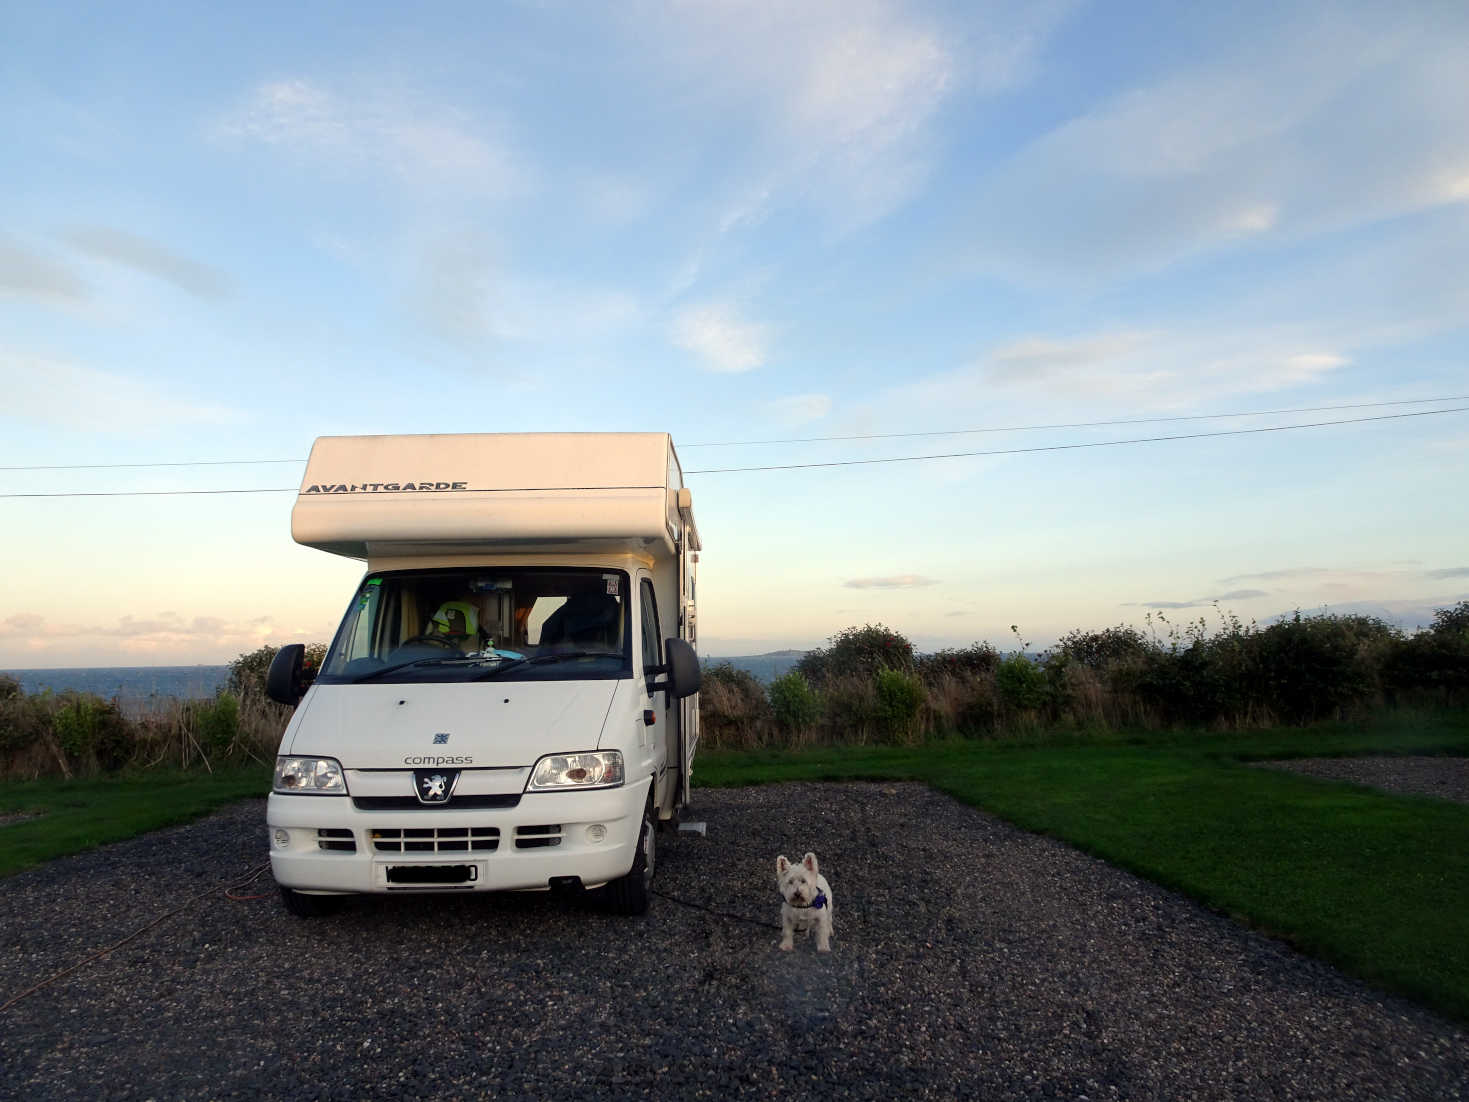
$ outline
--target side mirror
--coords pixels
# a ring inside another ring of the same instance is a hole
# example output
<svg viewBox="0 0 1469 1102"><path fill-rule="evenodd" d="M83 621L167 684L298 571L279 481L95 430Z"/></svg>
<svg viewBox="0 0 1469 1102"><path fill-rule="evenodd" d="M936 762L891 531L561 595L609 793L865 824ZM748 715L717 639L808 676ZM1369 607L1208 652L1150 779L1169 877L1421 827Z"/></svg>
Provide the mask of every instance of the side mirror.
<svg viewBox="0 0 1469 1102"><path fill-rule="evenodd" d="M666 689L674 699L682 699L700 691L702 673L696 651L682 639L670 638L665 640L664 651L666 660L667 682L654 687Z"/></svg>
<svg viewBox="0 0 1469 1102"><path fill-rule="evenodd" d="M266 682L267 695L276 702L290 706L296 705L304 694L305 688L302 675L305 649L304 645L299 643L282 646L275 656L268 671Z"/></svg>

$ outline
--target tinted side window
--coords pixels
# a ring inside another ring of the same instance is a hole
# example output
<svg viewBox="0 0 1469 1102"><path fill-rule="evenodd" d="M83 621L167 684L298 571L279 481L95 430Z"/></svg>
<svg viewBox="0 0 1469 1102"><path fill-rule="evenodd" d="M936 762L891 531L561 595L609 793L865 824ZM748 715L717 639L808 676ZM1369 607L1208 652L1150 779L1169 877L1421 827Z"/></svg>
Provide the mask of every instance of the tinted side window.
<svg viewBox="0 0 1469 1102"><path fill-rule="evenodd" d="M662 665L661 637L655 597L650 581L643 579L640 586L643 660L645 669L650 666Z"/></svg>

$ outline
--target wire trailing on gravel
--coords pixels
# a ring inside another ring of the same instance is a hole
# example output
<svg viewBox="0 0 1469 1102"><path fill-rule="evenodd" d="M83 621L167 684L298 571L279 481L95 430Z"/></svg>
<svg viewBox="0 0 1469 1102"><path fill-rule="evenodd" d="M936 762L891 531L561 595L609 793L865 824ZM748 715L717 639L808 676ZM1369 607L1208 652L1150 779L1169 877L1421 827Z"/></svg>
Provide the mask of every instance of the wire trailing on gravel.
<svg viewBox="0 0 1469 1102"><path fill-rule="evenodd" d="M4 1013L24 999L124 946L170 918L179 914L204 898L218 891L223 891L228 898L237 898L231 893L252 883L269 867L267 862L251 869L243 878L233 878L222 883L217 883L187 899L184 903L149 922L118 941L91 954L75 964L46 978L0 1004L0 1013Z"/></svg>
<svg viewBox="0 0 1469 1102"><path fill-rule="evenodd" d="M651 894L688 908L705 912L720 917L780 931L782 928L780 924L754 919L741 915L716 910L706 905L690 902L676 897L656 889L650 889Z"/></svg>

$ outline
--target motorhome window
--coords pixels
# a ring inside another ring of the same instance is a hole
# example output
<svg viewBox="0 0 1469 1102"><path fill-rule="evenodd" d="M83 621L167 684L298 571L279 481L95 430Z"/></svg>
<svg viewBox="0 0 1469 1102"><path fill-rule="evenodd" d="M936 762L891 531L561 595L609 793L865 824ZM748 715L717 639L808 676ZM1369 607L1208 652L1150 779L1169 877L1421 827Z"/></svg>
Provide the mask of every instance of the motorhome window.
<svg viewBox="0 0 1469 1102"><path fill-rule="evenodd" d="M383 572L366 578L348 610L318 679L326 684L365 680L425 682L464 681L493 678L502 666L506 680L548 680L622 677L631 671L631 631L627 575L604 569L546 568L501 568L490 574L482 569Z"/></svg>
<svg viewBox="0 0 1469 1102"><path fill-rule="evenodd" d="M654 591L650 581L643 579L640 584L642 639L642 655L644 668L662 664L659 622Z"/></svg>

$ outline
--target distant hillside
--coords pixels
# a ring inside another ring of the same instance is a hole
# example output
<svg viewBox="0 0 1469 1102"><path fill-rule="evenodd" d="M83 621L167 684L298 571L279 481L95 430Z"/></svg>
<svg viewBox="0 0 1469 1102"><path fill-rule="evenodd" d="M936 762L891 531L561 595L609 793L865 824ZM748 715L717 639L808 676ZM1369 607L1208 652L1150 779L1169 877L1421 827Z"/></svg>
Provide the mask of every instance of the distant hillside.
<svg viewBox="0 0 1469 1102"><path fill-rule="evenodd" d="M806 652L798 650L781 650L758 655L746 656L707 656L702 660L705 666L727 663L738 669L746 670L763 683L768 684L793 668Z"/></svg>

